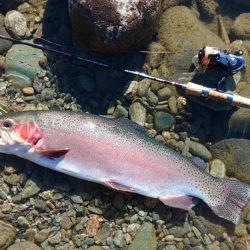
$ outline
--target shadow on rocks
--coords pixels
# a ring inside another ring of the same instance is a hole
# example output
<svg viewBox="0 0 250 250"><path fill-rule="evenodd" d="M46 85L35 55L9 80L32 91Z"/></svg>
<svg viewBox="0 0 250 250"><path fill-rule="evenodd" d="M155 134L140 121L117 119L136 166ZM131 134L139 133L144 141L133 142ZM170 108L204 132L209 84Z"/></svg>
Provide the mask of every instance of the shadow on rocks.
<svg viewBox="0 0 250 250"><path fill-rule="evenodd" d="M100 67L92 64L87 64L72 58L59 56L59 55L46 52L48 59L48 69L57 75L59 82L58 84L60 92L69 93L76 98L78 103L84 107L94 105L93 113L104 113L107 109L107 103L122 95L122 92L124 88L133 78L129 75L118 71ZM136 51L132 51L108 57L104 57L97 55L90 54L87 50L83 50L74 42L69 15L68 14L68 7L66 2L55 0L49 0L46 6L44 16L43 22L35 35L56 43L64 45L60 46L49 45L58 50L63 50L82 57L90 59L90 60L112 65L116 68L120 69L130 69L140 71L144 62L144 55ZM47 46L46 42L42 43Z"/></svg>

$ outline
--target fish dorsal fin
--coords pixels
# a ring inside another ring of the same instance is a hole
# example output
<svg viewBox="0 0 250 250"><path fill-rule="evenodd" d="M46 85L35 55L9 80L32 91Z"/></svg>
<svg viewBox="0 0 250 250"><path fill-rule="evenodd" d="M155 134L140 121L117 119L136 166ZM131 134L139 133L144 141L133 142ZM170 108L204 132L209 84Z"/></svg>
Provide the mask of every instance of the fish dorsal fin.
<svg viewBox="0 0 250 250"><path fill-rule="evenodd" d="M142 126L132 121L127 118L118 118L114 120L116 121L116 122L123 126L127 126L136 130L137 131L146 135L148 134L147 130Z"/></svg>
<svg viewBox="0 0 250 250"><path fill-rule="evenodd" d="M48 158L58 158L66 154L70 149L67 148L63 149L47 149L37 148L36 147L35 152Z"/></svg>

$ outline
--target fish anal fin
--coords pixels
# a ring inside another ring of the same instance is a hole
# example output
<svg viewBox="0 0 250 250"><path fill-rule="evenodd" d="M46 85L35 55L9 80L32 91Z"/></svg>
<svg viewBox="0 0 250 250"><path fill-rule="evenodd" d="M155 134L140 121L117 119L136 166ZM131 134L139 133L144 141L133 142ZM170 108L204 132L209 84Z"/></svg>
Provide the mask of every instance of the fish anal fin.
<svg viewBox="0 0 250 250"><path fill-rule="evenodd" d="M103 183L105 184L104 185L112 189L113 189L124 192L133 192L133 189L130 187L113 181L107 181Z"/></svg>
<svg viewBox="0 0 250 250"><path fill-rule="evenodd" d="M159 198L164 204L168 206L173 207L179 208L185 210L189 210L193 207L192 198L193 197L187 196L174 196L172 197L165 197L167 198L161 197Z"/></svg>
<svg viewBox="0 0 250 250"><path fill-rule="evenodd" d="M63 149L47 149L37 148L36 147L35 152L48 158L58 158L66 154L70 149L67 148Z"/></svg>

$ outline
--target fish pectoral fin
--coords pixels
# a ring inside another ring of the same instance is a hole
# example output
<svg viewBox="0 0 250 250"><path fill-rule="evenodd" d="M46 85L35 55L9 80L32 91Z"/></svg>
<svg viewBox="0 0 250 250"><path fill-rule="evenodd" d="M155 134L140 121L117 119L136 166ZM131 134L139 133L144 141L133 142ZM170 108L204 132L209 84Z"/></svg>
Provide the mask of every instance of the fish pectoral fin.
<svg viewBox="0 0 250 250"><path fill-rule="evenodd" d="M67 148L63 149L47 149L37 148L36 147L35 152L48 158L58 158L66 154L70 149Z"/></svg>
<svg viewBox="0 0 250 250"><path fill-rule="evenodd" d="M116 183L118 182L110 181L106 181L105 180L104 185L112 189L119 190L117 191L130 192L134 192L133 188L130 187L122 184Z"/></svg>
<svg viewBox="0 0 250 250"><path fill-rule="evenodd" d="M188 196L174 196L170 197L166 197L168 198L161 197L159 198L165 205L178 208L185 210L190 210L193 206L192 197Z"/></svg>

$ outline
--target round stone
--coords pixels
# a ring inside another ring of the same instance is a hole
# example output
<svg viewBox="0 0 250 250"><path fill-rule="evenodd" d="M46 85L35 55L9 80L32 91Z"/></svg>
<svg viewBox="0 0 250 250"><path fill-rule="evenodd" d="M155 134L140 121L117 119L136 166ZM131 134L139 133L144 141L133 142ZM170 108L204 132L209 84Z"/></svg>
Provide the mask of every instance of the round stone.
<svg viewBox="0 0 250 250"><path fill-rule="evenodd" d="M151 38L154 29L157 22L157 18L160 12L161 0L97 0L93 1L69 0L69 12L73 30L75 37L79 44L88 48L97 53L110 54L120 52L128 49L132 49L141 45Z"/></svg>
<svg viewBox="0 0 250 250"><path fill-rule="evenodd" d="M159 111L161 112L156 112L154 119L155 128L157 131L161 131L166 129L167 130L171 128L174 125L175 121L174 117L170 114L166 112L163 112Z"/></svg>
<svg viewBox="0 0 250 250"><path fill-rule="evenodd" d="M17 233L15 228L12 225L1 220L0 221L0 249L6 249L15 239Z"/></svg>
<svg viewBox="0 0 250 250"><path fill-rule="evenodd" d="M13 10L7 13L5 17L5 26L7 30L13 37L18 38L23 38L25 35L27 28L27 23L25 17L20 12Z"/></svg>

